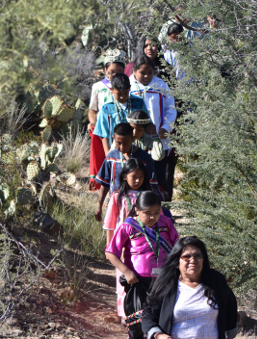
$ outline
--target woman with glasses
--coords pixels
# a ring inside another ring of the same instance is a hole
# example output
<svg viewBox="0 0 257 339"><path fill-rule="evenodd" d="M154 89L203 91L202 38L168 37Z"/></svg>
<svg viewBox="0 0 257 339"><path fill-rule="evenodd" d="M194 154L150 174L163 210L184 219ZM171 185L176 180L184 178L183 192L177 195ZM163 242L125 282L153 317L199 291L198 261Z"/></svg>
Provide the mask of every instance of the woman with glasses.
<svg viewBox="0 0 257 339"><path fill-rule="evenodd" d="M175 245L167 258L165 263L162 267L148 297L146 306L143 313L142 328L148 339L231 339L235 337L237 333L237 304L236 299L232 291L228 286L224 276L218 272L210 268L206 248L203 242L194 236L181 238Z"/></svg>

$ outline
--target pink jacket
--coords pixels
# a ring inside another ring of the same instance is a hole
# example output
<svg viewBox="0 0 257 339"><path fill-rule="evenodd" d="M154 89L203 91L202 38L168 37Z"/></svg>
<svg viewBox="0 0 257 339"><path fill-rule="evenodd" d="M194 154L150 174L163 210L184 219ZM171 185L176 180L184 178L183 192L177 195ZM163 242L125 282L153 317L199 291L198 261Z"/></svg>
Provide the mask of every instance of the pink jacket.
<svg viewBox="0 0 257 339"><path fill-rule="evenodd" d="M127 267L135 272L139 275L145 277L152 277L152 268L157 268L157 264L155 255L148 244L144 235L131 226L123 223L117 230L114 236L104 252L114 253L120 259L124 247L124 253L123 251L124 258L123 262ZM179 238L177 232L170 219L162 215L159 218L158 224L160 235L164 238L173 246ZM160 268L164 263L167 255L162 248L160 248L158 264ZM152 242L154 250L156 250L156 244Z"/></svg>

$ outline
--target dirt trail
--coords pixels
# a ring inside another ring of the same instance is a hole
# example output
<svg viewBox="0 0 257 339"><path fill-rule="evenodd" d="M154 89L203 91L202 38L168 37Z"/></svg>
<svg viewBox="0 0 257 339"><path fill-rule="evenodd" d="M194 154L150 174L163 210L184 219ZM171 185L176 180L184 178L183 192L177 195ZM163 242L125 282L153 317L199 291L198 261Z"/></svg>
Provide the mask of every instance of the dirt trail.
<svg viewBox="0 0 257 339"><path fill-rule="evenodd" d="M28 297L24 302L20 302L16 307L12 317L7 320L0 330L0 338L15 338L46 339L50 338L57 339L96 339L100 338L113 339L127 339L127 329L118 323L118 318L116 314L115 273L115 268L106 261L100 261L84 256L82 256L86 263L86 269L82 272L83 280L81 280L81 293L79 298L74 298L74 286L72 286L72 267L70 272L65 268L57 264L56 270L39 277L37 281L28 292ZM59 248L58 242L54 239L42 233L26 229L23 231L27 238L33 238L36 245L34 251L40 260L47 263L52 256L50 252ZM71 266L78 254L70 250L65 250L66 261ZM16 294L23 288L22 283L16 287ZM79 267L76 267L76 271L80 271Z"/></svg>

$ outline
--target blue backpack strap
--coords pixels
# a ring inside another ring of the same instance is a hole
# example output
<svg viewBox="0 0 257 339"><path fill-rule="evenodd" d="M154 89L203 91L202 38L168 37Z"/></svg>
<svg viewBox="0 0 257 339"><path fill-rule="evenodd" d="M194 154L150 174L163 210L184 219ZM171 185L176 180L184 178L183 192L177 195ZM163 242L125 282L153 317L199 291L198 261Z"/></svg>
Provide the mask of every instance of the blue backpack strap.
<svg viewBox="0 0 257 339"><path fill-rule="evenodd" d="M165 253L169 254L172 249L172 247L166 239L164 239L160 234L159 238L160 246L165 252ZM124 224L127 224L133 227L138 231L144 234L144 232L142 228L138 222L134 219L130 217L124 221ZM146 233L150 240L151 239L155 244L156 242L156 232L152 229L146 226L145 227Z"/></svg>

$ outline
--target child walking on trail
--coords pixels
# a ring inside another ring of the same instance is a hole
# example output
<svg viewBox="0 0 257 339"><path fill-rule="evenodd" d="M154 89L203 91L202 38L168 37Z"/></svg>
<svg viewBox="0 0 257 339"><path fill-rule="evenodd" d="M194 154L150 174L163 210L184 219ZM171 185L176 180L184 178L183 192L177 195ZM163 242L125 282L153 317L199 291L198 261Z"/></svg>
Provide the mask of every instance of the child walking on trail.
<svg viewBox="0 0 257 339"><path fill-rule="evenodd" d="M131 112L135 110L140 109L148 113L146 106L143 99L139 97L134 95L130 95L130 82L128 77L124 74L117 74L112 77L111 84L111 88L110 88L112 95L107 102L103 105L99 114L99 117L95 127L94 134L101 138L105 154L107 156L113 141L113 134L114 128L118 123L127 122L127 115Z"/></svg>
<svg viewBox="0 0 257 339"><path fill-rule="evenodd" d="M93 191L100 189L100 185L95 182L95 177L102 165L105 155L103 147L101 138L93 134L94 129L102 106L109 98L111 95L110 87L112 77L117 73L123 73L125 65L125 52L121 50L116 49L112 50L110 49L106 51L104 63L105 73L106 74L105 78L98 82L93 85L91 95L88 114L89 123L87 127L91 138L90 163L90 171L89 190Z"/></svg>
<svg viewBox="0 0 257 339"><path fill-rule="evenodd" d="M103 225L103 229L106 229L107 247L110 242L116 229L123 223L127 216L131 207L135 202L140 192L141 191L150 190L149 175L145 166L139 159L132 158L127 160L122 169L120 176L120 184L119 191L113 193L109 202ZM123 303L124 305L124 295L125 297L124 289L119 282L119 278L121 274L117 269L116 272L116 282L117 304L117 312L119 317L125 317Z"/></svg>
<svg viewBox="0 0 257 339"><path fill-rule="evenodd" d="M148 152L151 156L154 161L159 161L164 158L166 154L164 150L163 151L163 146L161 141L157 133L153 134L154 135L149 135L145 133L149 125L150 121L148 114L141 110L137 110L132 112L127 115L127 120L133 129L133 135L134 145L139 147L143 150ZM115 142L113 142L111 150L115 149Z"/></svg>
<svg viewBox="0 0 257 339"><path fill-rule="evenodd" d="M158 190L158 184L155 175L153 160L149 154L138 147L133 145L133 128L127 123L121 123L116 125L114 129L114 138L116 146L115 150L110 151L105 159L101 168L96 177L96 181L101 185L97 209L95 215L97 221L102 221L102 206L105 198L110 189L110 194L118 190L120 186L120 174L125 163L128 159L133 158L137 158L141 160L146 167L150 180L150 185Z"/></svg>
<svg viewBox="0 0 257 339"><path fill-rule="evenodd" d="M170 149L169 140L167 136L172 130L171 124L175 122L177 114L175 107L175 99L171 96L169 87L163 80L154 76L154 65L151 59L147 56L141 55L135 61L133 67L133 73L130 77L131 89L131 93L139 96L143 98L147 107L151 119L162 142L166 155L161 161L155 162L155 168L157 177L159 184L163 189L165 200L169 201L171 200L173 185L173 175L175 166L169 156ZM152 134L155 132L149 129L148 134Z"/></svg>
<svg viewBox="0 0 257 339"><path fill-rule="evenodd" d="M140 322L141 322L142 306L146 298L146 295L152 281L158 274L158 269L163 265L168 254L178 239L178 234L170 219L161 215L161 205L159 197L153 191L144 191L140 193L127 218L117 230L106 249L106 257L123 275L120 280L125 289L126 294L124 307L129 334L129 339L143 339L143 334ZM124 262L120 260L123 251Z"/></svg>

